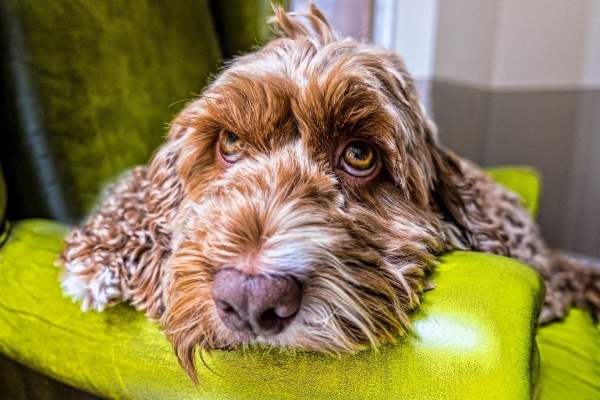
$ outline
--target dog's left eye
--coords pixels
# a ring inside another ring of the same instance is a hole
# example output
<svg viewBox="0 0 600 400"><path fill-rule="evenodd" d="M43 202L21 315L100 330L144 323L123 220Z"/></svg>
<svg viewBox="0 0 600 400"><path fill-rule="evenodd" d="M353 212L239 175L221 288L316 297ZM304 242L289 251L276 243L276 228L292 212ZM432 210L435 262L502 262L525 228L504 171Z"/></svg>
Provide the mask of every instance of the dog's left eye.
<svg viewBox="0 0 600 400"><path fill-rule="evenodd" d="M232 163L236 161L240 153L243 148L243 143L237 135L231 132L224 130L221 134L219 141L219 150L223 158L228 162Z"/></svg>
<svg viewBox="0 0 600 400"><path fill-rule="evenodd" d="M371 145L363 141L352 141L346 145L340 157L339 167L351 175L358 177L366 177L372 174L376 167L376 153Z"/></svg>

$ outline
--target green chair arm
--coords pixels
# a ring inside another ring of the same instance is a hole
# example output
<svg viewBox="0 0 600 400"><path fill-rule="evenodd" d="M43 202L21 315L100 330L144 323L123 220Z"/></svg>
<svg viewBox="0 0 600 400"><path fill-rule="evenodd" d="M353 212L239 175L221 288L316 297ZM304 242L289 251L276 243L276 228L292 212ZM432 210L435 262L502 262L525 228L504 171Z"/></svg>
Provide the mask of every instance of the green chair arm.
<svg viewBox="0 0 600 400"><path fill-rule="evenodd" d="M232 351L214 351L205 358L208 368L199 361L200 388L196 389L179 366L168 342L157 324L127 305L121 304L102 312L81 312L78 305L63 297L58 281L60 271L52 265L61 247L65 226L43 220L29 220L16 224L0 254L0 351L16 361L56 379L89 392L112 398L213 398L304 398L308 399L363 398L395 398L428 399L433 395L438 399L503 399L532 398L536 391L538 357L534 338L537 312L542 301L544 290L538 275L530 268L512 259L472 252L455 252L442 256L433 278L437 288L426 293L420 310L413 316L414 334L375 351L364 351L355 356L331 357L309 352L284 352L254 347Z"/></svg>

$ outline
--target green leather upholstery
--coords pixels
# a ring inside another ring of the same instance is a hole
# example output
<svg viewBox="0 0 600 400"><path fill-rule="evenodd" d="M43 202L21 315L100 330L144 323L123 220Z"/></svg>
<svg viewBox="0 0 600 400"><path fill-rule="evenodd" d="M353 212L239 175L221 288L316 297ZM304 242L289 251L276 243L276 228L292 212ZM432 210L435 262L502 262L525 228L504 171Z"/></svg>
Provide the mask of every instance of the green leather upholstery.
<svg viewBox="0 0 600 400"><path fill-rule="evenodd" d="M111 398L210 398L214 399L251 398L359 399L394 398L435 399L518 399L531 398L537 386L537 351L534 340L535 316L543 297L543 288L537 274L530 268L511 259L478 253L454 252L443 256L433 278L437 284L436 289L426 293L422 308L414 316L415 334L377 352L367 351L338 359L312 353L300 352L293 354L258 348L235 351L216 351L205 359L210 369L198 362L201 386L196 390L178 364L165 337L157 325L127 305L119 305L102 313L93 312L81 313L78 305L63 297L57 281L60 272L51 264L62 247L61 237L66 231L62 225L43 220L29 220L17 224L2 251L0 261L0 351L23 364L76 387Z"/></svg>
<svg viewBox="0 0 600 400"><path fill-rule="evenodd" d="M5 242L8 237L9 229L8 221L5 221L5 215L7 199L7 194L6 187L1 167L0 170L0 247Z"/></svg>
<svg viewBox="0 0 600 400"><path fill-rule="evenodd" d="M256 0L252 1L226 0L218 0L211 3L214 11L216 28L222 40L221 47L224 57L227 59L249 51L261 44L266 43L270 38L274 36L270 27L266 22L272 14L272 4L278 4L282 6L286 9L289 9L290 0Z"/></svg>
<svg viewBox="0 0 600 400"><path fill-rule="evenodd" d="M4 218L6 209L7 198L7 194L6 187L1 167L0 169L0 220L1 222Z"/></svg>
<svg viewBox="0 0 600 400"><path fill-rule="evenodd" d="M568 317L563 322L556 322L540 328L536 337L541 357L540 399L547 400L582 399L600 399L600 333L598 329L598 325L593 322L590 314L580 310L572 309ZM535 217L541 190L540 179L535 171L527 167L500 167L486 169L487 173L500 183L519 194L524 200L528 209Z"/></svg>
<svg viewBox="0 0 600 400"><path fill-rule="evenodd" d="M591 315L583 310L571 309L568 317L563 321L550 324L539 329L536 338L541 356L540 399L545 400L584 399L588 400L600 399L600 338L599 325L593 323Z"/></svg>
<svg viewBox="0 0 600 400"><path fill-rule="evenodd" d="M73 221L87 213L97 200L98 194L107 182L126 169L146 162L164 138L168 124L189 99L194 98L208 82L208 75L217 71L221 55L207 0L180 0L172 2L144 0L129 1L57 0L2 0L0 10L6 53L7 90L13 94L12 112L6 113L15 132L4 139L0 153L11 193L11 218L42 216L60 220ZM36 190L41 190L36 201L31 201Z"/></svg>

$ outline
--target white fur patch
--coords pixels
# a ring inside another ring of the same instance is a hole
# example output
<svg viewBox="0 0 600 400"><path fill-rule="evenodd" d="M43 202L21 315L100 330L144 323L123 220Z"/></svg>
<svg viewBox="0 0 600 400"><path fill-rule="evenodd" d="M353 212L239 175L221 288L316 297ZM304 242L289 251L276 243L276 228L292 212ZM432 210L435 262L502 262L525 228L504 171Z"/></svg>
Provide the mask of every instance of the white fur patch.
<svg viewBox="0 0 600 400"><path fill-rule="evenodd" d="M89 272L93 263L89 260L84 261L76 260L65 264L66 271L62 278L61 287L66 295L72 297L74 302L81 301L81 308L84 312L91 309L101 312L108 306L110 306L123 299L123 294L120 287L120 279L114 276L110 269L104 268L100 271L90 277Z"/></svg>

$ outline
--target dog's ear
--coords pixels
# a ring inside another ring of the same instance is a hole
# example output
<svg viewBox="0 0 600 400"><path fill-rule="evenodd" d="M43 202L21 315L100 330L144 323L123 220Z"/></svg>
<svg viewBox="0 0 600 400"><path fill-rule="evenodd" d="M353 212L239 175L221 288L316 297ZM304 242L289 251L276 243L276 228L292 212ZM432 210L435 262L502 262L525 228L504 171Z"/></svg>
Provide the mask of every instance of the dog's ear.
<svg viewBox="0 0 600 400"><path fill-rule="evenodd" d="M476 171L473 167L463 163L455 154L441 145L437 139L437 128L431 121L427 120L426 139L431 156L434 172L431 190L431 197L432 207L452 226L452 231L448 233L448 239L453 245L473 249L481 249L501 255L508 255L508 249L491 216L486 213L484 203L485 199L477 184L477 180L487 180L491 185L491 178L487 177L477 169L476 177L466 173L466 169Z"/></svg>
<svg viewBox="0 0 600 400"><path fill-rule="evenodd" d="M183 197L183 185L179 177L178 162L181 157L182 147L184 141L190 129L177 125L173 125L170 130L167 141L157 152L150 163L148 176L150 181L151 190L148 194L148 211L155 213L160 218L161 216L170 220L172 215L176 212Z"/></svg>
<svg viewBox="0 0 600 400"><path fill-rule="evenodd" d="M138 233L147 237L147 247L139 249L129 257L135 257L131 262L134 267L129 282L132 299L132 303L139 309L145 309L149 317L157 317L161 315L164 308L163 299L163 265L170 255L171 251L171 239L172 233L171 226L184 195L184 188L178 173L178 162L186 129L174 124L170 130L168 140L157 152L149 165L147 174L148 180L146 189L142 200L145 204L142 208L145 215L138 215L139 226L130 228Z"/></svg>
<svg viewBox="0 0 600 400"><path fill-rule="evenodd" d="M151 317L158 317L164 308L162 299L163 263L171 252L171 222L183 196L183 189L176 170L183 134L179 128L175 127L165 145L158 151L149 168L137 167L119 179L110 187L106 196L89 219L70 233L65 239L66 247L59 259L65 270L62 280L65 293L82 301L82 309L94 308L100 311L120 301L129 300L139 309L144 310Z"/></svg>
<svg viewBox="0 0 600 400"><path fill-rule="evenodd" d="M430 189L431 196L430 201L432 201L435 208L439 211L448 219L452 221L462 228L466 228L466 224L465 196L469 191L468 185L463 176L458 157L453 153L440 145L437 138L437 129L434 123L429 120L425 120L426 126L425 130L427 149L430 154L433 170L434 171Z"/></svg>

